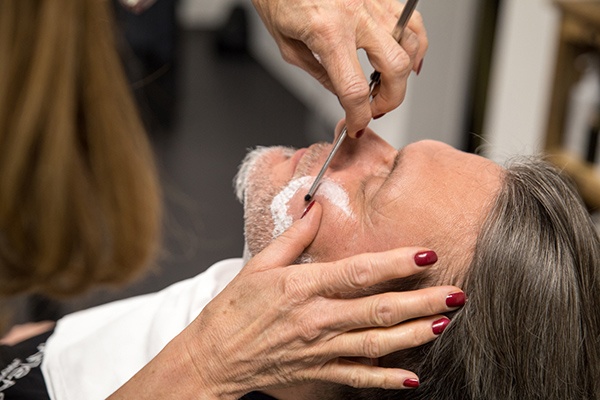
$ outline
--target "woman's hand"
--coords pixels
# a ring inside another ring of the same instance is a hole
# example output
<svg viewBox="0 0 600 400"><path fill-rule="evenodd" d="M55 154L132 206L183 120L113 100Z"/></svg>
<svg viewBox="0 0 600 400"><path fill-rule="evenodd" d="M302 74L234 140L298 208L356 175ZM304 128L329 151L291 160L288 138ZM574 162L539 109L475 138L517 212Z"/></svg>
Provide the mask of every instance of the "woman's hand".
<svg viewBox="0 0 600 400"><path fill-rule="evenodd" d="M413 292L380 294L362 298L344 299L339 294L359 290L390 279L408 276L424 270L415 263L415 255L424 249L407 248L376 254L363 254L336 262L295 265L289 266L312 241L318 229L322 209L315 204L311 211L262 252L252 259L235 279L207 306L185 333L190 359L195 361L205 386L215 397L236 399L253 390L285 386L313 380L330 381L360 387L404 388L406 379L418 379L412 372L382 368L350 362L341 357L359 357L376 358L398 350L419 345L434 339L432 325L440 316L427 317L419 320L414 318L447 312L446 296L461 291L455 287L436 287Z"/></svg>
<svg viewBox="0 0 600 400"><path fill-rule="evenodd" d="M351 137L355 137L357 132L365 128L370 120L396 108L404 99L408 77L411 70L419 72L428 44L426 33L420 13L414 12L400 45L393 39L391 33L404 6L396 0L253 0L254 5L266 26L277 43L285 60L307 71L338 97L345 110L348 132ZM382 76L380 90L370 105L368 82L360 66L357 54L357 48L364 48L372 65Z"/></svg>
<svg viewBox="0 0 600 400"><path fill-rule="evenodd" d="M428 288L412 292L386 293L364 297L342 296L382 282L415 274L432 262L426 257L435 254L418 248L405 248L379 253L357 255L337 262L291 265L316 236L321 216L321 207L316 203L310 212L249 262L230 284L206 306L199 316L154 359L111 398L166 398L237 399L251 391L277 388L314 381L329 381L358 387L411 388L419 379L414 373L404 370L384 368L353 361L357 358L374 358L431 341L439 334L440 313L452 310L445 302L449 294L461 293L460 289L450 286ZM424 262L418 262L418 255L426 255ZM447 322L442 320L442 330Z"/></svg>

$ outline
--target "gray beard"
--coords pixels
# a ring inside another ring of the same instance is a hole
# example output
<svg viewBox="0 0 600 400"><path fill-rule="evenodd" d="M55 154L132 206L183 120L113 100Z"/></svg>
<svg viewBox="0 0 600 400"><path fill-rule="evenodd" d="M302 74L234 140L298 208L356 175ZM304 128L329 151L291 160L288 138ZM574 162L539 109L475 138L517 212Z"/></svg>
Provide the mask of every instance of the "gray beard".
<svg viewBox="0 0 600 400"><path fill-rule="evenodd" d="M242 162L235 178L235 187L237 197L244 206L244 230L245 244L244 255L245 261L261 251L273 240L273 222L270 207L270 203L279 190L270 183L265 173L264 157L266 153L280 149L291 155L296 149L285 147L259 147L249 152Z"/></svg>
<svg viewBox="0 0 600 400"><path fill-rule="evenodd" d="M273 186L264 173L267 167L262 161L265 154L276 149L282 149L289 157L297 150L290 147L276 146L274 147L258 147L250 151L243 160L234 179L235 191L237 197L244 207L244 232L245 242L243 259L245 264L253 256L261 251L276 238L273 233L274 226L270 206L271 202L281 189ZM294 263L304 263L315 262L310 255L303 253Z"/></svg>

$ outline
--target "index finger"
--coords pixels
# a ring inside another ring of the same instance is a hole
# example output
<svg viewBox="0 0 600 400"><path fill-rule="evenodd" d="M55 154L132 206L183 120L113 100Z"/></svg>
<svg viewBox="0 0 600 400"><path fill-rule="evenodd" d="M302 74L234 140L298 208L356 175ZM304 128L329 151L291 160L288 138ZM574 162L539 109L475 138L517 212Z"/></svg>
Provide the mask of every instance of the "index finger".
<svg viewBox="0 0 600 400"><path fill-rule="evenodd" d="M320 225L322 209L319 203L312 201L306 209L304 217L296 221L281 235L275 239L264 249L253 257L244 268L245 271L262 271L287 266L293 263L311 243L315 237Z"/></svg>
<svg viewBox="0 0 600 400"><path fill-rule="evenodd" d="M308 292L327 297L341 293L366 288L392 279L406 277L422 271L424 267L434 264L438 260L435 252L424 248L406 247L379 253L365 253L326 264L305 264L300 268L293 269L293 273L299 273L303 275L303 281Z"/></svg>
<svg viewBox="0 0 600 400"><path fill-rule="evenodd" d="M360 64L354 41L351 46L345 45L335 46L327 51L318 52L322 64L327 72L335 93L346 113L346 124L349 136L355 138L357 132L365 128L372 118L369 95L370 91L369 84Z"/></svg>

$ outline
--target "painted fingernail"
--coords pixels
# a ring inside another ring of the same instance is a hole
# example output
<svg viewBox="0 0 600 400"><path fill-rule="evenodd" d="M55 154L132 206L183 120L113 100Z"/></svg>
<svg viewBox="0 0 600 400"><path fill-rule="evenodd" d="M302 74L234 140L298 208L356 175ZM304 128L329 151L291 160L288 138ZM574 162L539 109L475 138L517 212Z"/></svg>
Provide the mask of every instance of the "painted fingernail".
<svg viewBox="0 0 600 400"><path fill-rule="evenodd" d="M385 114L386 113L381 113L383 114L380 114L376 116L373 117L374 120L376 120L384 116Z"/></svg>
<svg viewBox="0 0 600 400"><path fill-rule="evenodd" d="M301 216L301 219L309 212L315 203L317 201L313 200L308 204L308 205L303 212Z"/></svg>
<svg viewBox="0 0 600 400"><path fill-rule="evenodd" d="M451 308L456 307L460 307L464 306L466 299L464 292L455 292L457 293L452 293L447 296L446 299L446 305Z"/></svg>
<svg viewBox="0 0 600 400"><path fill-rule="evenodd" d="M419 75L423 66L424 59L423 58L420 62L416 72L417 76Z"/></svg>
<svg viewBox="0 0 600 400"><path fill-rule="evenodd" d="M431 265L435 263L438 259L437 254L433 251L426 251L418 253L414 256L414 260L417 266L422 266L420 267Z"/></svg>
<svg viewBox="0 0 600 400"><path fill-rule="evenodd" d="M419 381L416 379L415 379L409 378L411 379L406 379L403 383L405 387L410 388L418 388L419 386Z"/></svg>
<svg viewBox="0 0 600 400"><path fill-rule="evenodd" d="M440 335L446 328L450 322L451 321L447 318L442 318L440 319L435 321L432 325L432 330L435 335Z"/></svg>
<svg viewBox="0 0 600 400"><path fill-rule="evenodd" d="M366 130L363 129L359 130L356 134L356 139L358 139L364 135L365 131Z"/></svg>

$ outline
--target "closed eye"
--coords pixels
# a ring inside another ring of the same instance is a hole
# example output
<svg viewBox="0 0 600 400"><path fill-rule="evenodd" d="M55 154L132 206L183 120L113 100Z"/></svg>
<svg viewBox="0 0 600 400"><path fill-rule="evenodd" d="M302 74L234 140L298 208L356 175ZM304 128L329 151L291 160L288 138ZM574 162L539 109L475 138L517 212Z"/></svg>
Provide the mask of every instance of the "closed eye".
<svg viewBox="0 0 600 400"><path fill-rule="evenodd" d="M367 182L374 177L378 177L381 181L380 188L383 187L386 182L390 179L394 172L401 163L402 154L404 153L402 149L397 152L397 153L393 161L392 166L387 175L382 174L378 176L374 175L361 181L360 188L360 192L364 195L366 195Z"/></svg>
<svg viewBox="0 0 600 400"><path fill-rule="evenodd" d="M398 151L393 161L393 163L390 171L386 179L386 180L390 178L393 174L394 172L401 163L402 156L404 152L403 153L403 149L402 149Z"/></svg>

